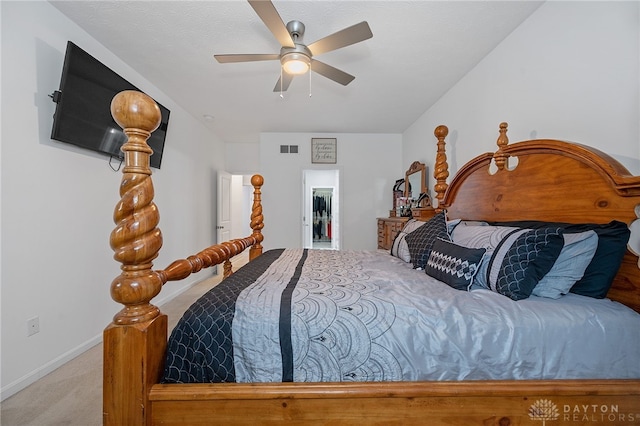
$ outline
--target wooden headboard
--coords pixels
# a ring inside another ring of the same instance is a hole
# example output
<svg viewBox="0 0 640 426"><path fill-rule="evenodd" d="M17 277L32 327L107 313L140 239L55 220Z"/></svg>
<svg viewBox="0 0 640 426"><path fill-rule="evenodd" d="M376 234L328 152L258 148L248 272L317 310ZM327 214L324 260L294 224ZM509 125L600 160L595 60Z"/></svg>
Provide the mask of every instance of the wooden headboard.
<svg viewBox="0 0 640 426"><path fill-rule="evenodd" d="M434 132L438 140L438 150L434 176L436 180L436 194L439 209L447 209L448 219L480 220L492 222L523 220L532 220L573 223L593 223L604 224L616 219L629 225L638 220L640 209L640 176L634 176L620 163L608 155L588 146L556 140L545 139L524 141L508 145L507 123L501 123L496 152L479 155L465 165L447 185L448 174L444 139L448 132L446 126L439 126ZM627 250L623 263L607 296L640 312L640 272L637 254ZM640 237L632 232L629 247L636 247Z"/></svg>

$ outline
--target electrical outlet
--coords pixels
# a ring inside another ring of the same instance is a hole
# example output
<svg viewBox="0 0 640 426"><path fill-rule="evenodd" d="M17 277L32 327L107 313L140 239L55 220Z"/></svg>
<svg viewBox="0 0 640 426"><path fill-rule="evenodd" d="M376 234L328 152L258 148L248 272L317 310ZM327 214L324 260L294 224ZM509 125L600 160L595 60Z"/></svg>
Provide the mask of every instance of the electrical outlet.
<svg viewBox="0 0 640 426"><path fill-rule="evenodd" d="M27 336L31 336L39 332L40 331L39 324L39 317L34 317L32 318L27 320Z"/></svg>

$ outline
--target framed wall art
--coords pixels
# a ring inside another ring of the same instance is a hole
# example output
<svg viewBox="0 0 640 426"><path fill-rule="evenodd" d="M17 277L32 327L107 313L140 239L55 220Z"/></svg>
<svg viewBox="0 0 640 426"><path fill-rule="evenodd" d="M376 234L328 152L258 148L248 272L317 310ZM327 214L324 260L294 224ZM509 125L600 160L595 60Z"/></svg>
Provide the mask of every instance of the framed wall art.
<svg viewBox="0 0 640 426"><path fill-rule="evenodd" d="M336 164L337 160L337 138L311 138L311 162L315 164Z"/></svg>

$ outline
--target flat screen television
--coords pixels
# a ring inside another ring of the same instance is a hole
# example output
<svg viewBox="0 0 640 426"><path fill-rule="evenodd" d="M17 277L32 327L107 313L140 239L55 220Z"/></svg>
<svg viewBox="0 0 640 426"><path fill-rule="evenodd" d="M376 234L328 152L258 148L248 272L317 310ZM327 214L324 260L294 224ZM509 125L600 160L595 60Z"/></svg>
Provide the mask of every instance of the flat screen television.
<svg viewBox="0 0 640 426"><path fill-rule="evenodd" d="M120 148L127 138L112 117L110 110L111 101L116 94L124 90L140 90L69 40L67 45L59 90L54 92L52 97L56 105L51 136L52 139L74 145L108 155L114 158L123 159L123 154ZM153 150L149 165L160 170L170 111L159 103L162 116L161 123L158 129L152 133L147 142Z"/></svg>

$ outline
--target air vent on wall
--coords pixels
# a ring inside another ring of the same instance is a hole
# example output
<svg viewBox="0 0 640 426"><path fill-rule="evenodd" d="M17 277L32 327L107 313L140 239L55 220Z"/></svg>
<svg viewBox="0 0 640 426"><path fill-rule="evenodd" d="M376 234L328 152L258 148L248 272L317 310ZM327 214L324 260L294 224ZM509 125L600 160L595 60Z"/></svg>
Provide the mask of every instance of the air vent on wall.
<svg viewBox="0 0 640 426"><path fill-rule="evenodd" d="M289 153L293 153L297 154L298 152L298 145L280 145L280 153L283 154Z"/></svg>

